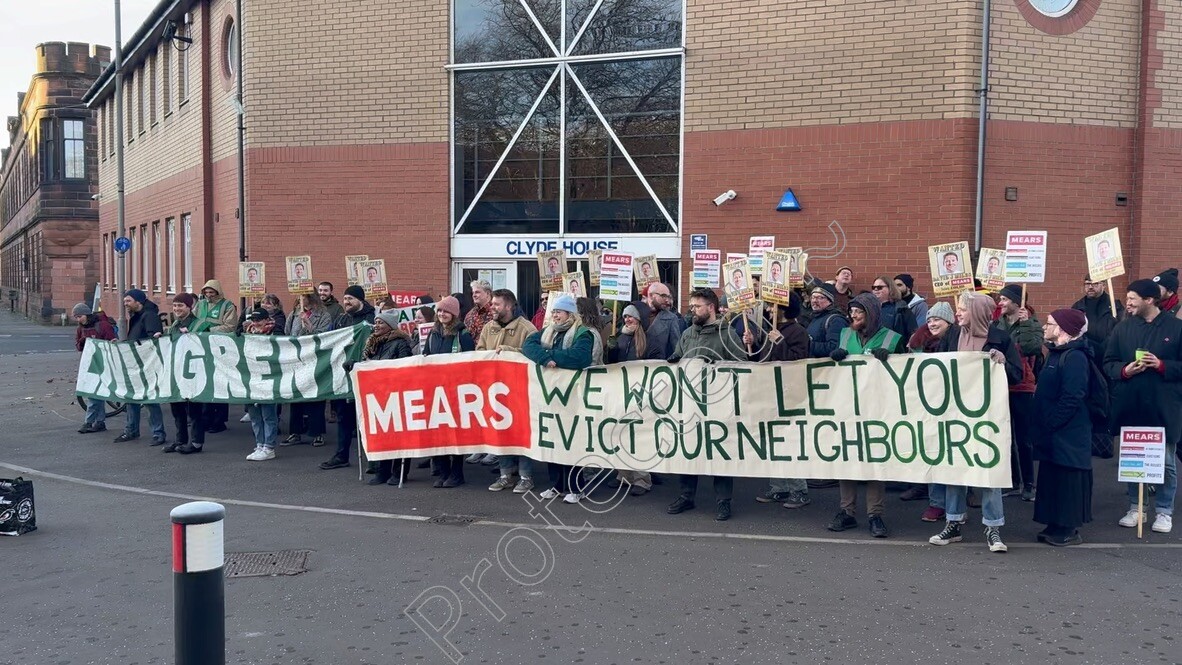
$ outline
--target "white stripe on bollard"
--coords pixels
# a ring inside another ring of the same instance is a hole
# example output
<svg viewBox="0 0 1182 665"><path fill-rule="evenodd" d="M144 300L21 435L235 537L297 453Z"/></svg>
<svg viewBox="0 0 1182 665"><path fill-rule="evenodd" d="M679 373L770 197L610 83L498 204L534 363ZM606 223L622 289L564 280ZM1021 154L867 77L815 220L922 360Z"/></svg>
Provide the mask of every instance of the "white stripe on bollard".
<svg viewBox="0 0 1182 665"><path fill-rule="evenodd" d="M185 572L195 573L220 568L224 565L224 550L223 529L224 521L218 521L213 523L184 525L185 533Z"/></svg>

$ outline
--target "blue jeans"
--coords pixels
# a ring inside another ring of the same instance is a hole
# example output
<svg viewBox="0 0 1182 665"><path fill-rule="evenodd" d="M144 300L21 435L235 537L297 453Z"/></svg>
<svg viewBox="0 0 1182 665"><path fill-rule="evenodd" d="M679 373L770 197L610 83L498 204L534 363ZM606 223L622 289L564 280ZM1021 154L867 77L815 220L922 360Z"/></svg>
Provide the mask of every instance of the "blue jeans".
<svg viewBox="0 0 1182 665"><path fill-rule="evenodd" d="M92 398L87 398L86 418L85 423L90 425L105 426L105 421L106 417L105 412L106 405L104 401Z"/></svg>
<svg viewBox="0 0 1182 665"><path fill-rule="evenodd" d="M1178 483L1177 472L1177 459L1176 454L1177 444L1167 446L1165 460L1165 475L1164 484L1160 486L1155 494L1155 512L1159 515L1172 515ZM1137 483L1126 483L1130 504L1130 510L1137 510Z"/></svg>
<svg viewBox="0 0 1182 665"><path fill-rule="evenodd" d="M148 410L150 425L153 439L164 441L166 437L163 415L160 404L149 404L143 405L135 403L127 404L127 414L125 428L125 433L130 436L140 436L141 409L146 406Z"/></svg>
<svg viewBox="0 0 1182 665"><path fill-rule="evenodd" d="M533 473L533 459L522 455L502 455L498 458L500 474L502 476L508 476L515 466L517 468L519 476L523 479L532 479Z"/></svg>
<svg viewBox="0 0 1182 665"><path fill-rule="evenodd" d="M982 524L988 527L999 527L1005 524L1002 494L1002 490L998 488L977 488L982 495ZM946 486L946 518L948 522L962 522L966 521L968 488L964 486Z"/></svg>
<svg viewBox="0 0 1182 665"><path fill-rule="evenodd" d="M277 406L273 404L249 404L245 407L250 417L251 424L255 439L256 446L271 449L275 449L278 432L278 423Z"/></svg>
<svg viewBox="0 0 1182 665"><path fill-rule="evenodd" d="M946 509L947 486L942 484L932 483L928 485L929 497L929 506L935 508L942 510Z"/></svg>
<svg viewBox="0 0 1182 665"><path fill-rule="evenodd" d="M774 478L769 480L769 491L773 493L778 493L797 492L807 496L808 492L807 482L803 479L782 479Z"/></svg>

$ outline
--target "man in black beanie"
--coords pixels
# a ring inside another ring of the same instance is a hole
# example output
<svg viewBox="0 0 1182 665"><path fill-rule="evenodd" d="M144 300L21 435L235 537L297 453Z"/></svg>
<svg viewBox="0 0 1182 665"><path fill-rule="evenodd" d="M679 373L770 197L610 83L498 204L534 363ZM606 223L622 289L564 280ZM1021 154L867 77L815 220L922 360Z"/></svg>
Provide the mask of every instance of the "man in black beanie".
<svg viewBox="0 0 1182 665"><path fill-rule="evenodd" d="M1151 279L1159 288L1161 295L1160 309L1170 315L1182 319L1182 310L1178 294L1179 278L1179 272L1177 268L1169 268Z"/></svg>
<svg viewBox="0 0 1182 665"><path fill-rule="evenodd" d="M904 273L894 276L894 282L900 293L902 302L910 308L918 325L923 326L926 322L929 309L925 299L914 291L914 279L912 275Z"/></svg>
<svg viewBox="0 0 1182 665"><path fill-rule="evenodd" d="M1117 325L1108 341L1104 357L1104 370L1112 385L1110 421L1113 434L1125 426L1164 427L1166 431L1165 481L1155 494L1155 518L1151 530L1168 534L1172 528L1172 515L1177 485L1177 446L1182 437L1182 320L1165 313L1158 305L1162 295L1157 281L1143 279L1132 282L1127 289L1126 302L1127 318ZM1136 526L1139 518L1136 483L1127 483L1131 509L1118 523L1126 528Z"/></svg>

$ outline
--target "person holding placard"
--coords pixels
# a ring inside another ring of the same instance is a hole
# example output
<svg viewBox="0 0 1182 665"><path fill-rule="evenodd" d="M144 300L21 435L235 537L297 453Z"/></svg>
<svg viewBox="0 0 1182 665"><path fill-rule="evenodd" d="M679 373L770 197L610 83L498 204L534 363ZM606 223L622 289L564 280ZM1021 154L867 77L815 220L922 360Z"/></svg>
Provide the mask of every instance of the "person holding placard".
<svg viewBox="0 0 1182 665"><path fill-rule="evenodd" d="M1107 340L1115 327L1124 317L1124 307L1120 308L1114 316L1113 311L1112 296L1107 293L1105 281L1092 281L1090 276L1084 275L1084 296L1074 303L1072 308L1085 313L1088 323L1086 338L1092 347L1093 357L1098 358L1102 357Z"/></svg>
<svg viewBox="0 0 1182 665"><path fill-rule="evenodd" d="M324 305L330 317L330 319L334 321L344 313L344 309L338 300L334 296L334 286L331 282L325 281L321 281L317 286L317 293L321 301Z"/></svg>
<svg viewBox="0 0 1182 665"><path fill-rule="evenodd" d="M289 407L289 434L279 445L283 447L305 443L302 435L307 434L313 438L311 444L315 447L323 446L326 427L324 400L313 402L293 402ZM304 294L298 297L298 308L293 311L289 319L287 334L291 336L308 336L328 332L332 327L333 321L321 297L316 294Z"/></svg>
<svg viewBox="0 0 1182 665"><path fill-rule="evenodd" d="M1034 501L1034 468L1032 452L1031 428L1036 415L1032 407L1037 375L1041 368L1045 357L1040 324L1028 302L1024 306L1022 287L1010 283L1000 291L997 302L1000 314L993 325L1009 335L1018 346L1023 358L1024 373L1022 381L1010 387L1010 400L1013 441L1018 454L1012 457L1014 490L1007 495L1019 494L1023 501Z"/></svg>
<svg viewBox="0 0 1182 665"><path fill-rule="evenodd" d="M840 344L842 330L848 326L848 320L835 303L838 298L835 286L825 283L814 287L810 296L810 305L813 315L808 330L810 338L810 356L814 358L824 358L829 356Z"/></svg>
<svg viewBox="0 0 1182 665"><path fill-rule="evenodd" d="M352 399L333 400L333 411L336 415L337 433L337 448L333 456L318 466L322 471L348 467L351 454L352 440L357 435L356 405ZM375 311L372 305L366 301L363 286L351 285L346 288L341 302L343 313L333 321L332 329L346 329L362 323L374 324Z"/></svg>
<svg viewBox="0 0 1182 665"><path fill-rule="evenodd" d="M1092 520L1091 501L1093 481L1091 462L1092 424L1086 401L1090 386L1092 347L1084 335L1090 325L1087 317L1077 309L1059 309L1050 314L1044 327L1045 340L1050 344L1047 362L1040 375L1035 396L1035 409L1040 416L1035 422L1036 431L1034 455L1039 464L1034 520L1047 526L1038 536L1039 540L1053 546L1070 546L1083 542L1077 528Z"/></svg>
<svg viewBox="0 0 1182 665"><path fill-rule="evenodd" d="M1172 529L1172 516L1178 481L1176 451L1182 436L1182 321L1159 308L1161 293L1157 282L1143 278L1129 284L1126 297L1127 318L1117 325L1108 341L1104 357L1104 370L1111 382L1111 432L1125 426L1165 427L1167 446L1165 466L1165 481L1155 494L1155 518L1152 528L1154 532L1167 533ZM1128 483L1130 510L1119 522L1120 526L1136 527L1138 519L1137 483Z"/></svg>

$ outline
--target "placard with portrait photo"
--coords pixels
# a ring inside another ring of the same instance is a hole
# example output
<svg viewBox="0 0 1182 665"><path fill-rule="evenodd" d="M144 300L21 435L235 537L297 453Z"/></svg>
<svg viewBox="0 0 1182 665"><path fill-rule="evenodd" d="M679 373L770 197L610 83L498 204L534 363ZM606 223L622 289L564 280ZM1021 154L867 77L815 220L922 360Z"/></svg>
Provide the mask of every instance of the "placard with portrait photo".
<svg viewBox="0 0 1182 665"><path fill-rule="evenodd" d="M586 297L588 295L586 282L582 271L575 271L562 274L563 291L577 298Z"/></svg>
<svg viewBox="0 0 1182 665"><path fill-rule="evenodd" d="M723 263L722 270L723 288L727 299L728 309L732 311L750 309L756 305L758 298L753 286L748 259L744 259Z"/></svg>
<svg viewBox="0 0 1182 665"><path fill-rule="evenodd" d="M1097 282L1103 281L1126 274L1118 228L1114 228L1105 231L1085 238L1085 248L1089 274L1092 281Z"/></svg>
<svg viewBox="0 0 1182 665"><path fill-rule="evenodd" d="M315 284L313 279L311 256L304 256L289 256L285 257L286 272L289 292L293 294L315 293Z"/></svg>
<svg viewBox="0 0 1182 665"><path fill-rule="evenodd" d="M593 287L600 287L600 275L602 270L603 250L589 250L587 256L589 271L589 285Z"/></svg>
<svg viewBox="0 0 1182 665"><path fill-rule="evenodd" d="M976 271L976 278L987 292L998 292L1005 286L1006 258L1006 250L999 249L982 248L979 253Z"/></svg>
<svg viewBox="0 0 1182 665"><path fill-rule="evenodd" d="M972 290L974 286L973 277L968 259L968 242L963 242L953 243L929 246L929 256L934 294L936 298L954 296L965 290Z"/></svg>
<svg viewBox="0 0 1182 665"><path fill-rule="evenodd" d="M764 271L761 282L761 297L763 301L778 305L786 305L790 304L791 289L789 282L790 257L788 253L777 250L766 251L763 257Z"/></svg>
<svg viewBox="0 0 1182 665"><path fill-rule="evenodd" d="M363 277L360 264L366 261L370 260L368 255L346 255L345 259L346 281L348 286L361 284Z"/></svg>
<svg viewBox="0 0 1182 665"><path fill-rule="evenodd" d="M252 297L260 296L266 293L265 262L239 262L239 291L243 296Z"/></svg>
<svg viewBox="0 0 1182 665"><path fill-rule="evenodd" d="M367 300L372 300L378 298L383 298L389 294L384 263L383 259L371 260L359 262L362 278L361 286L362 286Z"/></svg>
<svg viewBox="0 0 1182 665"><path fill-rule="evenodd" d="M633 263L635 275L635 281L637 290L642 293L650 285L660 281L657 258L655 254L636 256Z"/></svg>
<svg viewBox="0 0 1182 665"><path fill-rule="evenodd" d="M549 291L560 291L564 290L562 283L562 275L567 272L566 250L551 250L539 252L537 258L542 290Z"/></svg>

